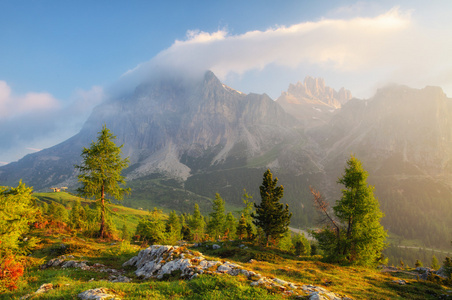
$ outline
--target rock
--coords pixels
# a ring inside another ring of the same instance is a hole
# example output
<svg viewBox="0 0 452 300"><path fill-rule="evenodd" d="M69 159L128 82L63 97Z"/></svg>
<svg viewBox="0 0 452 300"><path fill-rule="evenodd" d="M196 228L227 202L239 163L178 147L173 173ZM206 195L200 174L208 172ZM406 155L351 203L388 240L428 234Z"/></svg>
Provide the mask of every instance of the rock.
<svg viewBox="0 0 452 300"><path fill-rule="evenodd" d="M391 282L396 283L400 285L404 285L408 283L404 280L400 279L398 280L394 280Z"/></svg>
<svg viewBox="0 0 452 300"><path fill-rule="evenodd" d="M415 270L420 273L428 273L436 271L432 269L427 267L417 267Z"/></svg>
<svg viewBox="0 0 452 300"><path fill-rule="evenodd" d="M109 293L108 289L104 288L98 288L94 289L91 289L78 294L77 297L83 300L94 300L113 299L120 299L120 298L113 294L109 294Z"/></svg>
<svg viewBox="0 0 452 300"><path fill-rule="evenodd" d="M125 276L119 275L121 276L115 277L117 276L112 276L111 282L125 282L127 283L131 281L131 279Z"/></svg>
<svg viewBox="0 0 452 300"><path fill-rule="evenodd" d="M311 300L329 300L328 298L318 292L314 292L316 293L311 294L308 299Z"/></svg>
<svg viewBox="0 0 452 300"><path fill-rule="evenodd" d="M221 248L221 246L217 244L213 244L212 247L213 250L216 250Z"/></svg>
<svg viewBox="0 0 452 300"><path fill-rule="evenodd" d="M274 281L280 285L288 285L288 282L285 281L277 278L274 278L273 281Z"/></svg>
<svg viewBox="0 0 452 300"><path fill-rule="evenodd" d="M443 278L447 278L447 275L443 266L441 268L436 271L432 272L439 276Z"/></svg>
<svg viewBox="0 0 452 300"><path fill-rule="evenodd" d="M253 263L257 261L253 259L252 259L251 259L247 262L249 263Z"/></svg>
<svg viewBox="0 0 452 300"><path fill-rule="evenodd" d="M277 278L270 279L256 272L243 269L240 265L228 262L214 261L206 260L202 255L196 254L184 248L167 246L154 245L139 252L138 255L123 264L123 266L133 266L137 267L135 273L138 277L163 279L166 274L172 275L174 271L179 271L181 278L192 279L196 278L201 274L226 274L234 276L241 274L245 275L251 282L250 286L262 286L268 288L274 288L278 289L282 292L295 296L311 295L309 299L322 299L333 300L342 299L335 294L321 287L310 285L297 286L296 284Z"/></svg>
<svg viewBox="0 0 452 300"><path fill-rule="evenodd" d="M54 287L52 283L45 283L47 284L42 284L35 293L37 293L35 294L44 293L52 289L54 289Z"/></svg>

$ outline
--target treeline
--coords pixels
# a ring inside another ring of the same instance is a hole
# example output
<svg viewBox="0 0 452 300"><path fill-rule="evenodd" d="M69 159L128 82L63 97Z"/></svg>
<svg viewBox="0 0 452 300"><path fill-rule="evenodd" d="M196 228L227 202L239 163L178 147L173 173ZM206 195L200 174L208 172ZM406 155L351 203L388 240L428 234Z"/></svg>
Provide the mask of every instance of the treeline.
<svg viewBox="0 0 452 300"><path fill-rule="evenodd" d="M407 268L411 267L415 267L416 262L421 262L423 266L435 269L439 268L434 263L435 259L440 265L445 261L446 257L452 257L450 252L435 251L424 247L414 248L390 244L383 252L386 258L388 258L388 266L403 267Z"/></svg>
<svg viewBox="0 0 452 300"><path fill-rule="evenodd" d="M255 214L254 203L249 195L245 192L242 198L244 208L239 212L239 216L237 219L232 212L226 213L225 208L225 202L217 192L212 203L212 211L209 215L204 215L200 212L198 204L195 204L192 213L186 213L178 214L174 211L170 212L167 218L160 210L156 209L150 211L148 216L140 220L134 234L133 239L141 241L146 244L177 244L182 240L188 242L194 242L238 240L259 244L266 244L267 240L266 234L262 228L253 224ZM312 246L308 239L303 235L293 233L285 229L285 232L278 237L270 238L270 244L274 247L290 252L294 254L304 256L317 254L317 250L316 245Z"/></svg>

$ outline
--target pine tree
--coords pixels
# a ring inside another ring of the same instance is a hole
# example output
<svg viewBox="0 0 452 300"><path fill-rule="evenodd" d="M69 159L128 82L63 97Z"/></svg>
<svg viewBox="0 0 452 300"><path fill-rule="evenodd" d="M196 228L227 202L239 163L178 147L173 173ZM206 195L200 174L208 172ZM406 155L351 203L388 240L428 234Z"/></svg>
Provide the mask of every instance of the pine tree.
<svg viewBox="0 0 452 300"><path fill-rule="evenodd" d="M213 201L212 207L213 211L209 214L211 218L210 219L208 225L208 229L210 236L214 237L215 238L220 237L224 234L225 230L225 222L226 218L225 213L225 203L218 193L216 193L215 198Z"/></svg>
<svg viewBox="0 0 452 300"><path fill-rule="evenodd" d="M265 244L268 246L269 241L272 240L276 243L285 232L287 232L290 221L292 215L289 211L288 205L284 205L279 202L285 192L283 186L277 186L278 178L273 179L273 176L269 169L263 174L263 182L260 187L261 203L258 205L255 204L256 212L252 214L254 224L262 229L265 235Z"/></svg>
<svg viewBox="0 0 452 300"><path fill-rule="evenodd" d="M225 224L225 229L228 233L228 238L231 239L235 239L236 235L236 224L237 220L236 219L231 212L229 212L226 217Z"/></svg>
<svg viewBox="0 0 452 300"><path fill-rule="evenodd" d="M247 224L246 222L246 218L245 218L244 214L241 214L241 216L239 220L239 222L237 226L236 232L239 239L241 240L245 237Z"/></svg>
<svg viewBox="0 0 452 300"><path fill-rule="evenodd" d="M190 233L193 235L193 239L198 242L202 240L205 231L205 227L206 225L203 217L199 210L199 206L196 202L194 209L193 215L189 224Z"/></svg>
<svg viewBox="0 0 452 300"><path fill-rule="evenodd" d="M440 267L439 262L435 255L433 255L432 258L431 268L435 270L438 270Z"/></svg>
<svg viewBox="0 0 452 300"><path fill-rule="evenodd" d="M83 159L82 164L74 167L80 171L78 178L82 185L78 190L80 195L88 197L95 197L97 203L100 207L100 223L99 236L103 238L108 236L106 220L106 216L109 200L105 197L110 196L118 200L122 200L124 194L129 193L130 189L121 187L125 182L124 178L121 174L121 171L128 166L128 158L124 159L121 158L121 149L123 145L118 147L114 142L116 138L104 124L96 142L92 142L90 148L84 148L81 155Z"/></svg>
<svg viewBox="0 0 452 300"><path fill-rule="evenodd" d="M86 213L84 209L81 205L81 204L80 200L77 200L71 210L69 217L69 221L73 229L83 229L85 228L86 218Z"/></svg>
<svg viewBox="0 0 452 300"><path fill-rule="evenodd" d="M126 224L124 224L121 230L121 236L122 240L127 241L129 241L130 237Z"/></svg>
<svg viewBox="0 0 452 300"><path fill-rule="evenodd" d="M360 161L352 155L347 164L344 175L337 182L346 186L342 191L342 197L333 208L336 217L338 221L328 214L327 208L321 200L317 206L327 217L327 219L330 223L326 228L314 234L319 243L320 248L324 251L328 259L341 262L347 262L352 264L372 266L378 263L382 251L385 246L385 241L387 234L380 223L380 220L383 216L378 203L373 194L373 187L367 185L366 181L368 174L363 168ZM316 194L313 193L316 199Z"/></svg>
<svg viewBox="0 0 452 300"><path fill-rule="evenodd" d="M170 244L176 244L181 238L181 232L182 226L180 222L180 220L175 211L174 210L170 212L169 217L166 223L167 242Z"/></svg>

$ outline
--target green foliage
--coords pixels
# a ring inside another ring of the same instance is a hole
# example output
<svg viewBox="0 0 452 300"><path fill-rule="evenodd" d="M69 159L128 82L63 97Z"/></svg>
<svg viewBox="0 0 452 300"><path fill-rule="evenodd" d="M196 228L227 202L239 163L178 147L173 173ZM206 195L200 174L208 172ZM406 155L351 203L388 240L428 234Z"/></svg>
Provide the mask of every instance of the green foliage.
<svg viewBox="0 0 452 300"><path fill-rule="evenodd" d="M439 262L435 255L432 256L431 268L435 270L438 270L440 267Z"/></svg>
<svg viewBox="0 0 452 300"><path fill-rule="evenodd" d="M74 229L78 229L82 230L86 227L87 215L85 210L81 205L81 203L79 199L77 199L72 208L69 217L69 222L72 228Z"/></svg>
<svg viewBox="0 0 452 300"><path fill-rule="evenodd" d="M48 215L52 217L50 218L55 221L63 222L64 223L68 223L69 219L69 215L64 205L61 204L56 202L51 202L49 206L48 207Z"/></svg>
<svg viewBox="0 0 452 300"><path fill-rule="evenodd" d="M137 226L135 234L139 240L145 241L151 244L162 244L165 240L166 237L165 232L165 224L161 217L161 211L154 209L149 215L148 217L140 220Z"/></svg>
<svg viewBox="0 0 452 300"><path fill-rule="evenodd" d="M207 229L210 236L214 238L221 238L225 231L225 223L226 219L225 212L225 202L217 192L213 201L212 208L213 211L208 215L210 215L210 219L207 225Z"/></svg>
<svg viewBox="0 0 452 300"><path fill-rule="evenodd" d="M12 187L8 187L0 186L0 193L0 257L4 257L8 254L14 254L25 253L37 243L37 239L30 237L25 237L30 228L29 223L35 222L35 218L38 212L38 208L35 205L32 196L32 188L25 185L24 183L20 182L16 188Z"/></svg>
<svg viewBox="0 0 452 300"><path fill-rule="evenodd" d="M420 267L424 267L423 266L422 260L421 262L418 258L418 260L416 260L415 266L416 268Z"/></svg>
<svg viewBox="0 0 452 300"><path fill-rule="evenodd" d="M126 224L124 224L121 230L121 239L124 241L129 241L130 239L130 235L128 230Z"/></svg>
<svg viewBox="0 0 452 300"><path fill-rule="evenodd" d="M278 248L284 251L291 252L293 252L294 246L292 238L291 233L290 231L285 232L287 233L282 234L281 238L279 240L278 244Z"/></svg>
<svg viewBox="0 0 452 300"><path fill-rule="evenodd" d="M194 207L194 210L193 215L189 221L189 228L190 232L193 236L193 240L198 242L202 240L203 238L206 224L203 217L200 212L198 204L196 203ZM188 234L187 228L186 231L185 236L189 235Z"/></svg>
<svg viewBox="0 0 452 300"><path fill-rule="evenodd" d="M83 159L82 164L74 167L80 171L78 178L82 185L77 191L83 196L90 197L94 197L100 206L101 212L99 234L101 238L106 237L110 234L107 232L106 221L107 205L109 201L105 198L110 196L118 200L122 199L124 194L129 193L130 189L122 187L125 183L124 177L121 175L121 171L128 166L128 158L124 159L121 158L121 151L122 145L118 147L114 142L115 137L104 124L96 142L92 142L90 148L84 148L81 155Z"/></svg>
<svg viewBox="0 0 452 300"><path fill-rule="evenodd" d="M225 229L228 234L227 235L229 239L235 239L236 235L236 225L237 221L235 217L233 216L232 212L229 212L226 216L225 225Z"/></svg>
<svg viewBox="0 0 452 300"><path fill-rule="evenodd" d="M298 256L307 256L311 255L311 246L309 241L305 236L304 234L296 234L292 237L292 241L294 245L295 249L295 254Z"/></svg>
<svg viewBox="0 0 452 300"><path fill-rule="evenodd" d="M254 224L262 229L265 235L265 242L267 246L271 239L277 241L280 239L281 235L287 232L292 214L290 213L287 203L284 208L283 203L278 203L284 194L284 190L283 186L277 186L278 178L273 179L273 176L269 169L263 174L263 181L260 187L261 203L258 205L255 204L256 212L252 214Z"/></svg>
<svg viewBox="0 0 452 300"><path fill-rule="evenodd" d="M444 273L447 275L445 276L451 277L452 275L452 259L450 257L446 257L443 263Z"/></svg>
<svg viewBox="0 0 452 300"><path fill-rule="evenodd" d="M168 220L166 222L166 227L165 225L166 231L166 241L168 244L175 245L181 238L181 232L182 226L179 218L174 210L170 212Z"/></svg>
<svg viewBox="0 0 452 300"><path fill-rule="evenodd" d="M247 227L246 219L243 213L242 213L237 226L236 231L237 237L241 240L243 240L246 234L246 225Z"/></svg>
<svg viewBox="0 0 452 300"><path fill-rule="evenodd" d="M363 168L360 161L352 155L347 164L344 175L337 182L346 186L342 191L342 197L333 208L335 215L340 220L340 226L336 223L331 224L321 231L313 234L318 239L320 248L326 253L328 259L332 261L346 262L351 264L373 266L379 263L387 234L381 225L380 220L383 216L378 203L373 194L373 187L367 185L366 181L368 174Z"/></svg>

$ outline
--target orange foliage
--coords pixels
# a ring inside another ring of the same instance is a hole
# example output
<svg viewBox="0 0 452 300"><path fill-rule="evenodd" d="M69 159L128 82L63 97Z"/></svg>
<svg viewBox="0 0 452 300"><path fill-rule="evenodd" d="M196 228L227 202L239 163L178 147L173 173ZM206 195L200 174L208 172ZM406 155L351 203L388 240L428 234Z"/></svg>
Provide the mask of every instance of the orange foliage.
<svg viewBox="0 0 452 300"><path fill-rule="evenodd" d="M17 289L17 283L19 278L23 275L24 269L21 263L15 261L14 256L10 256L0 261L0 286L7 289L12 290Z"/></svg>

